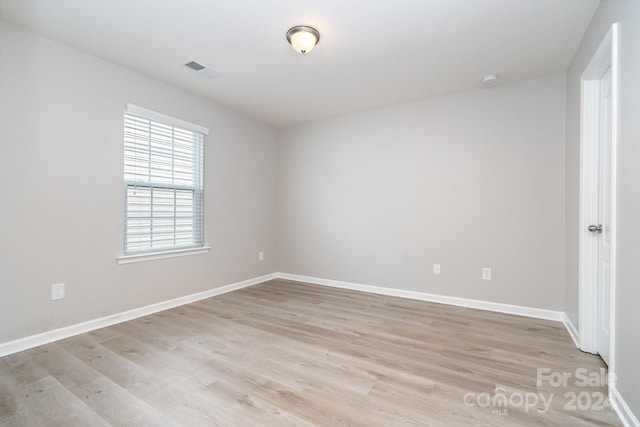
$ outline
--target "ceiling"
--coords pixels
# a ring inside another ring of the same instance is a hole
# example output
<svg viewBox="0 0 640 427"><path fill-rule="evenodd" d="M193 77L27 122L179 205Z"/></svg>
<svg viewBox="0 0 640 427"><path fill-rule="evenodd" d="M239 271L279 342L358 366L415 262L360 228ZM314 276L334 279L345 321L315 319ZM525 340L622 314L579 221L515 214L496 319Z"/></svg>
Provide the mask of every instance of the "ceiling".
<svg viewBox="0 0 640 427"><path fill-rule="evenodd" d="M482 76L490 73L497 74L500 82L522 79L566 70L598 5L597 0L275 0L0 0L1 19L156 79L197 94L276 127L282 127L330 116L481 87ZM317 47L305 56L295 52L286 41L285 32L298 23L312 25L321 32L321 40ZM207 79L179 64L193 59L223 74L219 78Z"/></svg>

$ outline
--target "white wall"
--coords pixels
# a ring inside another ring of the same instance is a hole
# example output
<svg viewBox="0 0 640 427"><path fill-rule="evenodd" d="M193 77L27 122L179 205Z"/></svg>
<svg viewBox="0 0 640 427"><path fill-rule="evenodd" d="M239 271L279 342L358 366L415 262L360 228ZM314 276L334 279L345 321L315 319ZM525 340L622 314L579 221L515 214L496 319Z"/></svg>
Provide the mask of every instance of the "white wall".
<svg viewBox="0 0 640 427"><path fill-rule="evenodd" d="M616 302L617 306L615 366L619 379L618 390L631 409L640 419L640 371L638 364L640 357L640 341L638 337L640 290L640 228L638 224L640 212L640 82L640 2L633 0L603 0L600 5L566 74L566 113L567 117L566 156L566 234L567 248L566 309L573 322L578 326L578 247L580 114L580 77L613 22L620 22L618 133L618 222Z"/></svg>
<svg viewBox="0 0 640 427"><path fill-rule="evenodd" d="M275 130L209 102L49 40L0 23L0 180L3 184L0 215L0 342L108 315L277 271L275 252ZM126 101L208 127L211 131L205 145L205 242L214 248L208 254L118 266L115 258L123 252L123 110ZM50 284L66 282L66 299L50 302ZM266 261L257 263L258 250L266 251Z"/></svg>
<svg viewBox="0 0 640 427"><path fill-rule="evenodd" d="M281 272L394 288L556 310L564 309L564 74L559 74L485 89L347 115L285 129L280 136L278 243ZM481 267L493 267L493 281L481 281ZM433 263L441 263L442 275L432 275Z"/></svg>

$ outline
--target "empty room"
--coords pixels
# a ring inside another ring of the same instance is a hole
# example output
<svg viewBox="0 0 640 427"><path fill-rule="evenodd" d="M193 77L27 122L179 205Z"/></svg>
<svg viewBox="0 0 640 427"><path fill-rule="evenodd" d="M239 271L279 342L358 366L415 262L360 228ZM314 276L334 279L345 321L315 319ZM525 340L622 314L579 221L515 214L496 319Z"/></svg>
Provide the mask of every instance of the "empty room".
<svg viewBox="0 0 640 427"><path fill-rule="evenodd" d="M640 426L640 226L640 0L298 0L0 0L0 177L3 183L0 227L0 426Z"/></svg>

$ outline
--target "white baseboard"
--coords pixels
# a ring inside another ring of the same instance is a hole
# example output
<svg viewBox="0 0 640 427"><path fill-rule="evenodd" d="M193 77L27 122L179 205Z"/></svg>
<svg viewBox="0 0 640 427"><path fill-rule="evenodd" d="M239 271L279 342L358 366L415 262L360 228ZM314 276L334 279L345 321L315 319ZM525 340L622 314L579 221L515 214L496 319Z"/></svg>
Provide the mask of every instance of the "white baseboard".
<svg viewBox="0 0 640 427"><path fill-rule="evenodd" d="M0 357L15 353L66 338L141 317L201 300L275 279L277 277L276 273L269 274L224 286L193 294L157 303L112 315L57 329L0 344Z"/></svg>
<svg viewBox="0 0 640 427"><path fill-rule="evenodd" d="M640 422L636 416L633 413L625 401L619 393L616 386L611 387L610 385L610 403L625 427L640 427Z"/></svg>
<svg viewBox="0 0 640 427"><path fill-rule="evenodd" d="M134 319L208 298L276 279L283 279L333 287L444 304L537 318L562 322L578 348L578 335L577 328L564 312L484 301L375 286L298 275L278 272L258 277L197 293L165 301L104 317L7 342L0 343L0 357L12 354L73 336ZM626 427L640 427L640 423L614 385L610 390L610 403Z"/></svg>
<svg viewBox="0 0 640 427"><path fill-rule="evenodd" d="M311 277L285 273L277 273L277 278L353 290L398 297L445 304L510 314L555 321L562 321L564 317L564 312L521 306L478 300L447 296L375 286Z"/></svg>
<svg viewBox="0 0 640 427"><path fill-rule="evenodd" d="M574 324L571 320L566 313L563 313L563 317L562 322L577 348L580 348L579 335L578 331Z"/></svg>
<svg viewBox="0 0 640 427"><path fill-rule="evenodd" d="M15 353L66 338L148 315L222 294L272 280L277 278L379 294L445 304L536 318L563 322L573 340L577 343L577 331L564 312L477 300L411 291L318 278L278 272L258 277L198 293L185 296L96 319L7 342L0 343L0 357Z"/></svg>

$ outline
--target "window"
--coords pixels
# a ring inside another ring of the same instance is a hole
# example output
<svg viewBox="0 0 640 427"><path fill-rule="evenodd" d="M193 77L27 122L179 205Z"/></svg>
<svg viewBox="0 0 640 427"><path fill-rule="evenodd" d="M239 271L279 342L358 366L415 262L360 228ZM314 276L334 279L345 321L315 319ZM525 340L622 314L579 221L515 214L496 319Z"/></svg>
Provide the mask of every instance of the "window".
<svg viewBox="0 0 640 427"><path fill-rule="evenodd" d="M203 224L204 190L203 186L204 136L208 133L208 129L128 104L124 119L124 150L125 212L125 226L124 253L128 255L199 247L203 246Z"/></svg>

